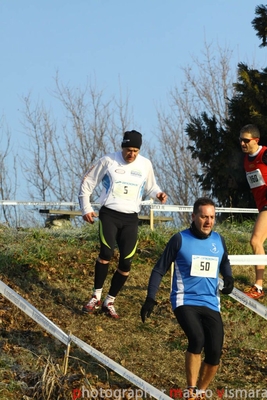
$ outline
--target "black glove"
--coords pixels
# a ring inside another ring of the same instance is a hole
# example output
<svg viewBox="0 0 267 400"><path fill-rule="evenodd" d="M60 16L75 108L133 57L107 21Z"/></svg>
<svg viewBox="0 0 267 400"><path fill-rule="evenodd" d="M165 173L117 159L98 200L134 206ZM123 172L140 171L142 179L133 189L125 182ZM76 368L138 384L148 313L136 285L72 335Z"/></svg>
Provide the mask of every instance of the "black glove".
<svg viewBox="0 0 267 400"><path fill-rule="evenodd" d="M144 304L143 305L140 313L143 324L145 321L146 317L150 317L150 316L152 312L154 307L157 303L155 300L150 297L147 297Z"/></svg>
<svg viewBox="0 0 267 400"><path fill-rule="evenodd" d="M221 291L224 294L230 294L232 291L234 287L234 278L231 276L226 276L223 278L224 284L224 286Z"/></svg>

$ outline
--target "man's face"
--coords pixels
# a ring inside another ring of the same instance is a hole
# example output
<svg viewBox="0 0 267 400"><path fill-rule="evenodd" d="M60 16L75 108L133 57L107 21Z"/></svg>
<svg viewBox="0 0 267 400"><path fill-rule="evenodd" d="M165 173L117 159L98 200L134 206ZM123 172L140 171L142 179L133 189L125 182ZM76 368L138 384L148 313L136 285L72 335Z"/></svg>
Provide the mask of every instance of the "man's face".
<svg viewBox="0 0 267 400"><path fill-rule="evenodd" d="M140 151L140 149L131 147L126 147L122 148L122 155L125 161L129 163L134 162L136 158Z"/></svg>
<svg viewBox="0 0 267 400"><path fill-rule="evenodd" d="M259 138L252 138L251 134L249 133L242 133L241 135L240 133L239 142L240 140L241 150L244 152L242 153L252 154L256 152L258 148L258 144Z"/></svg>
<svg viewBox="0 0 267 400"><path fill-rule="evenodd" d="M211 205L202 205L204 206L200 206L198 211L196 214L192 213L192 220L194 221L195 225L198 230L206 235L209 235L213 228L215 221L215 207Z"/></svg>

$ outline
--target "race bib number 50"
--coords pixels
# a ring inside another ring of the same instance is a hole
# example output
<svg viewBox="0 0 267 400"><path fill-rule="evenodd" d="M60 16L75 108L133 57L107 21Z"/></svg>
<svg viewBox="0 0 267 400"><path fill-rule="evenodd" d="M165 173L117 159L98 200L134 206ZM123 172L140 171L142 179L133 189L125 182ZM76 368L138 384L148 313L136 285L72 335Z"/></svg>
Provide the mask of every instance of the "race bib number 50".
<svg viewBox="0 0 267 400"><path fill-rule="evenodd" d="M191 272L190 271L191 276L208 277L212 278L216 278L217 276L218 265L219 259L218 257L204 256L193 255L192 257Z"/></svg>

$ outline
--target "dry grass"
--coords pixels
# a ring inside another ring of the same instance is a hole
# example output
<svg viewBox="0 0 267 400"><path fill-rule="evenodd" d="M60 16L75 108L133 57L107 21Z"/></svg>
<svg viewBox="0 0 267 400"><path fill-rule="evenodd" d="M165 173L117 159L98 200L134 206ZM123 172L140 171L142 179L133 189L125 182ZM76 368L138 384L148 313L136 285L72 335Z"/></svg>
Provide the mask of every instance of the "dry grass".
<svg viewBox="0 0 267 400"><path fill-rule="evenodd" d="M68 334L72 333L146 381L168 394L170 388L185 387L184 358L187 342L172 313L169 302L170 275L164 276L157 298L158 304L153 315L143 325L139 315L141 306L146 296L146 289L151 269L173 231L160 227L153 232L147 227L140 228L139 249L135 257L131 274L125 286L116 300L116 307L121 317L117 322L101 314L90 316L81 314L81 306L90 296L93 285L93 275L95 259L98 253L97 228L87 227L60 232L45 229L24 231L4 231L0 240L1 251L0 260L0 279L25 298ZM116 389L125 388L124 399L131 396L126 392L133 386L75 346L71 345L67 367L64 372L64 355L66 348L13 305L8 300L0 298L0 398L11 400L20 398L41 400L72 399L72 391L83 387L89 390L96 388ZM227 296L222 296L222 314L225 324L225 339L221 365L211 388L215 393L218 388L264 388L266 384L267 362L267 346L264 320ZM248 243L251 226L236 227L232 225L216 227L224 233L230 254L251 253ZM253 267L233 267L237 287L241 289L254 279ZM105 296L119 255L115 252L104 289ZM262 303L267 305L267 299L263 298Z"/></svg>

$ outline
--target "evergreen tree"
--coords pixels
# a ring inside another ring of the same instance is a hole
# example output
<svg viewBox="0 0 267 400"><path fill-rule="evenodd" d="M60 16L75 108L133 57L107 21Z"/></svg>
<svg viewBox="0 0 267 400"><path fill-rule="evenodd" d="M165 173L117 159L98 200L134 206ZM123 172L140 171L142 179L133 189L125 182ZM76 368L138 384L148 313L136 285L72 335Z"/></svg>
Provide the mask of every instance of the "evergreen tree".
<svg viewBox="0 0 267 400"><path fill-rule="evenodd" d="M234 83L235 94L229 101L229 118L222 123L217 119L215 115L210 116L204 113L197 117L191 116L186 128L186 131L192 143L189 148L191 150L193 158L198 158L203 168L204 174L196 176L204 189L211 192L217 199L221 206L244 207L256 207L248 185L243 167L243 156L238 138L240 130L244 125L251 123L257 125L261 133L261 137L260 144L267 145L267 68L260 70L249 68L245 63L238 63L238 78L236 83ZM260 33L256 34L261 37L263 42L261 47L265 46L267 27L267 8L263 6L256 7L256 13L261 16L254 19L252 23L255 29Z"/></svg>
<svg viewBox="0 0 267 400"><path fill-rule="evenodd" d="M238 66L238 82L234 84L236 92L235 96L229 101L229 118L226 122L227 128L230 137L232 138L236 156L239 161L239 165L235 165L233 172L235 181L235 185L240 189L235 203L237 207L255 207L255 203L246 180L243 165L243 155L240 149L240 145L238 142L239 132L242 127L247 124L253 124L257 125L261 133L261 139L259 144L267 146L267 68L260 71L256 69L250 69L246 64L240 63ZM239 155L236 154L238 150Z"/></svg>
<svg viewBox="0 0 267 400"><path fill-rule="evenodd" d="M198 180L201 184L203 189L211 192L213 197L217 198L219 205L229 207L244 207L255 206L251 201L249 192L242 165L243 154L242 154L238 140L239 132L231 132L227 127L223 127L217 123L215 116L209 117L205 112L199 117L191 117L190 123L187 126L186 131L193 144L188 147L192 153L192 157L200 160L204 173L197 176ZM239 129L246 123L242 123Z"/></svg>
<svg viewBox="0 0 267 400"><path fill-rule="evenodd" d="M236 90L236 94L229 102L229 118L223 126L218 123L215 116L209 117L205 112L199 117L191 117L186 129L186 131L193 143L189 148L191 150L193 158L198 158L205 172L197 177L204 190L212 191L212 195L216 197L221 205L225 206L242 207L256 207L245 177L243 166L243 156L238 139L240 129L245 125L249 123L255 124L259 127L261 134L261 139L260 144L267 145L267 68L261 71L254 69L249 69L246 64L240 63L238 66L238 82L234 84Z"/></svg>
<svg viewBox="0 0 267 400"><path fill-rule="evenodd" d="M253 28L257 31L257 35L262 41L260 47L264 47L267 45L266 41L267 33L267 6L261 5L257 6L254 13L258 16L253 19L252 24Z"/></svg>

